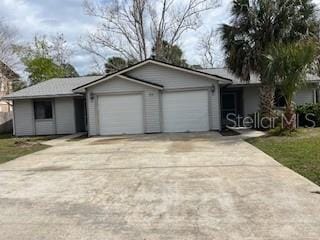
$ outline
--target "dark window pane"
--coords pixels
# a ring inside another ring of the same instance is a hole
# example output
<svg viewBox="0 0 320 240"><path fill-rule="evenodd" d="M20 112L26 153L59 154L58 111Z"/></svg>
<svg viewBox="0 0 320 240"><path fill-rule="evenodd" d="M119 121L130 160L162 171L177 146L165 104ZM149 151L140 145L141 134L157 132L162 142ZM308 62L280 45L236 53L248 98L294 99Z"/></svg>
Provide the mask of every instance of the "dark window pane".
<svg viewBox="0 0 320 240"><path fill-rule="evenodd" d="M275 94L274 101L274 105L277 107L284 107L286 102L285 103L285 99L282 95L280 90L278 89L276 89Z"/></svg>
<svg viewBox="0 0 320 240"><path fill-rule="evenodd" d="M233 94L223 94L222 97L223 109L235 109L235 95Z"/></svg>
<svg viewBox="0 0 320 240"><path fill-rule="evenodd" d="M34 105L35 119L52 119L53 116L52 111L52 102L50 101L36 101L38 102L34 102Z"/></svg>

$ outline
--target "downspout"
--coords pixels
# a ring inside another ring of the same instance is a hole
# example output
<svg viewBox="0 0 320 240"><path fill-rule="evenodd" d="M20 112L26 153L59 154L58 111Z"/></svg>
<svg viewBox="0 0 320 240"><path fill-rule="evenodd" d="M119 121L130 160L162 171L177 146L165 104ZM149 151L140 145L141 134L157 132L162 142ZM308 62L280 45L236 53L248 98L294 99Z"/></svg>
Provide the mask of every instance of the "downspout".
<svg viewBox="0 0 320 240"><path fill-rule="evenodd" d="M315 103L320 103L320 82L318 82L317 88L315 90Z"/></svg>
<svg viewBox="0 0 320 240"><path fill-rule="evenodd" d="M13 136L16 136L16 130L15 117L15 113L14 100L12 102L13 111L12 114L13 116L12 117L13 131Z"/></svg>

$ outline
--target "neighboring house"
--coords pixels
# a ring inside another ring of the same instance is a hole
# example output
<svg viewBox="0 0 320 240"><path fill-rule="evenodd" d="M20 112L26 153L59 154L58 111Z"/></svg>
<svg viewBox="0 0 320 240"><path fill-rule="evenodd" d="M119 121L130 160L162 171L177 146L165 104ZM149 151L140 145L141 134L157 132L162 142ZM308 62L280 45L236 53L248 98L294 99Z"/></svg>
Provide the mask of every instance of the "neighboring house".
<svg viewBox="0 0 320 240"><path fill-rule="evenodd" d="M12 69L2 62L0 60L0 99L5 96L11 93L13 89L13 81L19 78L19 75L15 73ZM0 101L0 113L3 112L10 112L12 109L11 103L7 101Z"/></svg>
<svg viewBox="0 0 320 240"><path fill-rule="evenodd" d="M236 112L243 115L253 113L258 110L258 82L253 81L252 84L243 84L231 74L224 70L218 69L196 70L179 67L151 59L148 59L120 71L104 76L57 79L46 81L6 96L6 100L12 100L14 104L14 130L16 136L33 135L68 134L87 131L90 136L102 135L132 134L170 132L194 132L216 130L221 129L225 112ZM300 103L315 102L314 92L317 88L320 79L316 78L310 84L309 88L298 93L296 100Z"/></svg>

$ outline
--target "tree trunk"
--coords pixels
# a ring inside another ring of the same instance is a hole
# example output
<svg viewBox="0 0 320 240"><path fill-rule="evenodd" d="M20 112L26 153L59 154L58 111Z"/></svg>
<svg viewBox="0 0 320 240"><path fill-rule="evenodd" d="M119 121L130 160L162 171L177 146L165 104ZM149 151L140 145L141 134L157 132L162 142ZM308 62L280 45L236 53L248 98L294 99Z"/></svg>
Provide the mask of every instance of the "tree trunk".
<svg viewBox="0 0 320 240"><path fill-rule="evenodd" d="M296 117L294 108L291 101L289 102L291 103L287 103L284 115L285 118L283 122L283 126L286 130L293 131L295 128L296 130Z"/></svg>
<svg viewBox="0 0 320 240"><path fill-rule="evenodd" d="M274 113L273 109L274 105L274 87L270 85L266 84L262 84L262 85L260 89L260 109L262 117L265 117L270 118L274 117Z"/></svg>

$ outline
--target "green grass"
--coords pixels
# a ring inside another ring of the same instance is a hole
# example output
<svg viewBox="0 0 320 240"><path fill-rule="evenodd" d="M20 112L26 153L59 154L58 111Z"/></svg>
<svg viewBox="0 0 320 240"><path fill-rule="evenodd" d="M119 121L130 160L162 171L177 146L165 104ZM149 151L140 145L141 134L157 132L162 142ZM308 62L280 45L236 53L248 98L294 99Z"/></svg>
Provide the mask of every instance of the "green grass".
<svg viewBox="0 0 320 240"><path fill-rule="evenodd" d="M18 158L18 157L33 153L47 148L50 147L42 144L41 143L42 141L49 140L53 138L54 137L40 137L20 138L16 138L12 137L9 135L0 135L0 164L4 163L11 160Z"/></svg>
<svg viewBox="0 0 320 240"><path fill-rule="evenodd" d="M258 138L249 139L248 142L252 144L266 153L285 166L293 170L317 184L320 185L320 128L316 129L300 129L295 133L291 136L270 136Z"/></svg>

